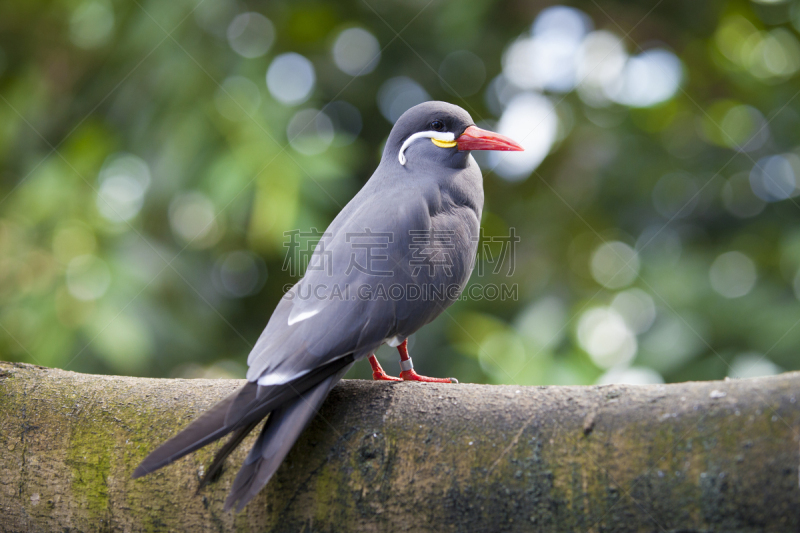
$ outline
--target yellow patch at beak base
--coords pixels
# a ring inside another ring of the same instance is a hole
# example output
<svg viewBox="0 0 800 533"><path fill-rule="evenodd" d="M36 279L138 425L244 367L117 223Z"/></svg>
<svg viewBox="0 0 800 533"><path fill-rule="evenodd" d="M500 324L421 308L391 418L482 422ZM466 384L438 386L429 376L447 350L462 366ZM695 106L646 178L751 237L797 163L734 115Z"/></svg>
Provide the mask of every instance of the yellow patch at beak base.
<svg viewBox="0 0 800 533"><path fill-rule="evenodd" d="M440 140L435 138L431 138L431 141L437 146L443 148L450 148L458 146L456 141L448 141Z"/></svg>

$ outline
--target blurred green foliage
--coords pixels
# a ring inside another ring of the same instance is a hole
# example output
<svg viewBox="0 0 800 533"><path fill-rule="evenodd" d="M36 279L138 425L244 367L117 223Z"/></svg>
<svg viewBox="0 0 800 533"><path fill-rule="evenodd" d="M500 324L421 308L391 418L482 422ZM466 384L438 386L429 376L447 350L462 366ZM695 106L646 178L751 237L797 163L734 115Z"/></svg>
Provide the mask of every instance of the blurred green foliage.
<svg viewBox="0 0 800 533"><path fill-rule="evenodd" d="M508 50L550 4L542 2L313 1L153 0L33 0L0 4L0 357L72 370L150 376L243 376L246 356L294 273L285 268L287 231L323 229L371 174L391 125L388 80L403 79L402 95L421 87L428 96L462 105L477 122L494 126L508 103L502 92L543 94L557 117L543 162L520 178L492 173L492 161L483 158L486 236L519 235L512 274L487 269L471 283L516 285L517 299L464 299L412 339L419 371L476 382L532 384L711 379L799 369L800 319L800 209L799 46L800 6L797 2L614 2L574 4L602 39L616 34L629 59L657 47L679 57L680 84L664 97L647 99L664 87L636 86L638 71L631 71L636 92L603 100L610 89L574 82L566 87L508 87L512 66ZM276 70L269 88L266 75L276 57L288 57L288 71ZM304 96L303 58L309 59L314 82ZM395 354L385 346L378 355L394 370ZM350 377L369 377L366 363L353 368ZM373 46L376 37L381 57L369 63ZM488 236L487 247L496 256L500 251ZM278 86L297 74L296 85Z"/></svg>

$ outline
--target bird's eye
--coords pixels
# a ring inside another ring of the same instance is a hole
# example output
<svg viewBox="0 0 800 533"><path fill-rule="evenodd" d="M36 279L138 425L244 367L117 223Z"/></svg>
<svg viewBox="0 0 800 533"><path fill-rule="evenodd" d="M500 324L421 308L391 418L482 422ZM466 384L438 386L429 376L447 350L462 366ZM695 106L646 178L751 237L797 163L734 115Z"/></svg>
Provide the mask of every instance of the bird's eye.
<svg viewBox="0 0 800 533"><path fill-rule="evenodd" d="M436 131L442 131L446 128L443 122L438 120L436 120L431 123L429 127L433 130Z"/></svg>

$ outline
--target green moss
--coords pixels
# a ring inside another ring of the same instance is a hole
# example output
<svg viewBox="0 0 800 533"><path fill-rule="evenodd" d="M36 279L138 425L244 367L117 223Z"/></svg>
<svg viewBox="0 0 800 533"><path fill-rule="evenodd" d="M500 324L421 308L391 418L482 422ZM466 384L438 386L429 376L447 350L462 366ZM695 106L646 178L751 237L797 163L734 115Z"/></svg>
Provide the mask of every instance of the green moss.
<svg viewBox="0 0 800 533"><path fill-rule="evenodd" d="M114 435L98 427L98 424L88 421L84 423L72 425L66 462L72 473L72 488L75 499L87 509L89 517L93 519L105 518L110 512L109 502L108 479L111 469L111 451L115 448Z"/></svg>
<svg viewBox="0 0 800 533"><path fill-rule="evenodd" d="M314 490L315 496L313 499L316 505L313 515L315 523L326 523L334 513L343 513L340 500L337 495L340 491L345 490L347 483L343 483L340 469L332 465L327 465L319 470L315 481Z"/></svg>

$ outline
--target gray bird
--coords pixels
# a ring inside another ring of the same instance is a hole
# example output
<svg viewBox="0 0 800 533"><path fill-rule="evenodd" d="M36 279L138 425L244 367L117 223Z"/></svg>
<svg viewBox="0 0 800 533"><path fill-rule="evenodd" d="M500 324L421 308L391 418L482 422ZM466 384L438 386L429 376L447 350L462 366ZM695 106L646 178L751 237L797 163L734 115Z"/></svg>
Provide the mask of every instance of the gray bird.
<svg viewBox="0 0 800 533"><path fill-rule="evenodd" d="M435 318L458 298L471 273L476 254L483 201L482 174L470 150L522 151L522 147L506 137L476 127L467 111L445 102L427 102L411 108L398 119L387 140L380 164L366 184L336 217L317 244L305 275L280 301L248 358L247 384L209 409L182 431L147 456L132 475L140 478L232 432L230 440L218 451L200 487L219 476L225 459L263 418L268 417L234 482L224 508L241 510L269 480L333 387L356 361L369 357L375 379L393 381L458 382L451 378L429 378L416 374L407 351L407 338ZM401 378L388 377L373 354L385 342L400 351Z"/></svg>

